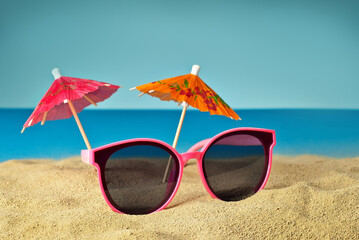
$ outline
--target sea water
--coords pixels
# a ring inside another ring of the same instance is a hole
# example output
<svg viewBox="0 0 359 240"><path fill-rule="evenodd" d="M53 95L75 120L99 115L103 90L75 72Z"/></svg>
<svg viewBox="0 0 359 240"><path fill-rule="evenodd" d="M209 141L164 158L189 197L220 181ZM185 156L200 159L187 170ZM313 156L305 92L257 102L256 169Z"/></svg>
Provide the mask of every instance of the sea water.
<svg viewBox="0 0 359 240"><path fill-rule="evenodd" d="M228 129L242 127L251 127L272 129L276 131L277 144L274 149L274 154L292 155L305 154L313 154L341 158L359 156L359 110L317 110L295 109L273 109L271 110L235 110L243 120L236 121L226 117L214 115L196 110L188 110L185 117L177 148L178 152L184 152L194 144ZM0 161L12 159L37 158L50 158L59 159L79 155L81 150L87 148L73 118L46 122L43 127L39 123L34 126L27 128L23 134L20 133L23 125L31 113L33 109L0 109ZM175 134L182 110L83 110L79 116L89 140L93 148L118 141L135 138L152 138L164 141L171 145Z"/></svg>

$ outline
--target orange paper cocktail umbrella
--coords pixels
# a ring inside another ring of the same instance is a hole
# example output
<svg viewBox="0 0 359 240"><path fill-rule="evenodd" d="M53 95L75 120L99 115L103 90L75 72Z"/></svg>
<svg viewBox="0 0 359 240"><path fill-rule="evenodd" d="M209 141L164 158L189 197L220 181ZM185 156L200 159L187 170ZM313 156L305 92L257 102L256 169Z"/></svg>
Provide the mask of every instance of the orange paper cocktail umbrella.
<svg viewBox="0 0 359 240"><path fill-rule="evenodd" d="M136 89L142 92L139 96L147 94L165 101L174 101L182 104L183 108L181 116L175 137L172 147L176 149L176 147L186 111L189 105L204 112L206 111L213 115L213 114L226 116L236 120L240 119L240 118L219 95L204 82L198 75L200 69L200 65L193 65L191 73L184 75L153 82L132 88L129 90L134 90Z"/></svg>
<svg viewBox="0 0 359 240"><path fill-rule="evenodd" d="M197 74L199 73L200 66L194 64L191 74L184 75L172 78L162 80L146 84L132 88L138 90L145 94L160 98L162 100L180 102L184 102L193 107L198 109L203 112L207 111L211 114L222 115L232 118L236 120L240 119L239 117L219 95L205 83L202 80Z"/></svg>

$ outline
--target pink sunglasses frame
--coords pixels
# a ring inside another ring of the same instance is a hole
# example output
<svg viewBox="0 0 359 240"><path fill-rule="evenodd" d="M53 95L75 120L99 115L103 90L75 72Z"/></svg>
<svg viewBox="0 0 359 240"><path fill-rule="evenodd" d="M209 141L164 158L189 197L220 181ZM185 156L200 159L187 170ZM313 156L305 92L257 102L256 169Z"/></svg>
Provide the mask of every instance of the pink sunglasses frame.
<svg viewBox="0 0 359 240"><path fill-rule="evenodd" d="M81 150L81 156L82 162L95 166L97 170L98 174L99 182L102 194L105 200L112 210L118 213L125 214L114 207L109 200L106 195L103 186L100 166L95 162L95 153L98 151L115 146L131 143L138 142L150 142L160 144L164 146L173 152L179 161L180 168L179 171L179 176L174 190L169 199L158 209L149 214L160 211L167 207L168 205L173 199L177 192L180 185L183 173L184 167L189 160L193 159L197 159L197 167L203 184L208 193L214 198L218 199L211 190L208 185L204 176L202 167L202 163L204 155L213 142L220 137L229 133L241 131L251 131L271 133L273 140L271 145L270 145L267 171L263 182L258 191L264 188L268 180L272 164L272 155L273 149L276 144L275 130L255 128L235 128L220 133L209 139L202 140L191 147L187 152L180 154L173 147L166 143L162 141L154 139L147 138L143 138L131 139L117 142L105 145L94 149L88 150Z"/></svg>

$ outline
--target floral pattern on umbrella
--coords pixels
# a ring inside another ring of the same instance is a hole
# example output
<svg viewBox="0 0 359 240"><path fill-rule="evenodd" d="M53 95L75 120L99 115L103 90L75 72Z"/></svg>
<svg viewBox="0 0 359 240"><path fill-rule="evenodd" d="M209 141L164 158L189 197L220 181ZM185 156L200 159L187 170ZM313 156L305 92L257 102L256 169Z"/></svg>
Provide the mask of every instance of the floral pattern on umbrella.
<svg viewBox="0 0 359 240"><path fill-rule="evenodd" d="M212 89L205 83L203 82L199 76L191 74L187 74L180 76L166 79L142 85L136 87L136 89L151 96L160 98L161 100L170 101L181 102L185 102L195 108L197 108L201 111L207 111L211 114L222 115L232 118L236 120L241 119L220 96Z"/></svg>

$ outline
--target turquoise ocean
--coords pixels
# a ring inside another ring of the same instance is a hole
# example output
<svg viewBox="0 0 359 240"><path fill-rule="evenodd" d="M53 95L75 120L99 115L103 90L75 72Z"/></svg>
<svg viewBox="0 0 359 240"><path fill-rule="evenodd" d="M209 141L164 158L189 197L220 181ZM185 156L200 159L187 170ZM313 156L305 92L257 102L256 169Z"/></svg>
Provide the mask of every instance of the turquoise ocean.
<svg viewBox="0 0 359 240"><path fill-rule="evenodd" d="M273 154L291 155L308 154L322 155L339 158L359 156L359 110L329 110L307 109L271 109L269 110L235 110L243 120L235 121L223 116L218 116L196 110L187 111L177 148L178 152L183 152L199 141L213 136L228 129L242 127L251 127L272 129L276 131L277 143ZM22 134L20 132L24 123L31 113L33 109L0 109L0 162L12 159L41 158L49 158L58 159L80 155L80 150L86 148L76 124L73 118L46 122L44 126L38 124L29 128ZM91 144L93 148L118 141L135 138L155 138L171 144L173 140L182 110L85 110L78 114Z"/></svg>

